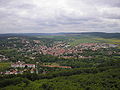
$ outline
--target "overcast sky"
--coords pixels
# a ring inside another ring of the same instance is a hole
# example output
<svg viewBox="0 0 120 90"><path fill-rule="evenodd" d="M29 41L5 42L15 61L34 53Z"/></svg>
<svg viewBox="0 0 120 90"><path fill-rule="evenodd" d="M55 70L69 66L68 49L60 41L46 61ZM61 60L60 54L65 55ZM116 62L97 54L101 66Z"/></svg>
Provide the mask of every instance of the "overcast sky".
<svg viewBox="0 0 120 90"><path fill-rule="evenodd" d="M47 33L66 32L120 32L120 0L0 0L0 33Z"/></svg>

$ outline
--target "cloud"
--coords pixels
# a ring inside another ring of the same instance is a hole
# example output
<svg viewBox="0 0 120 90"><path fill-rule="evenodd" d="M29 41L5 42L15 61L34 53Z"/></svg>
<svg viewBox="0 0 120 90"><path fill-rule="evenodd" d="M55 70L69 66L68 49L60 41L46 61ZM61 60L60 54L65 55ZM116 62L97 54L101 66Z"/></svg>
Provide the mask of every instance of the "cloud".
<svg viewBox="0 0 120 90"><path fill-rule="evenodd" d="M120 32L120 1L118 0L72 0L26 0L0 0L0 33L16 32L21 33L28 32L34 32L38 33L43 32L47 33L52 32L75 32L92 31L99 32L97 31L106 32Z"/></svg>

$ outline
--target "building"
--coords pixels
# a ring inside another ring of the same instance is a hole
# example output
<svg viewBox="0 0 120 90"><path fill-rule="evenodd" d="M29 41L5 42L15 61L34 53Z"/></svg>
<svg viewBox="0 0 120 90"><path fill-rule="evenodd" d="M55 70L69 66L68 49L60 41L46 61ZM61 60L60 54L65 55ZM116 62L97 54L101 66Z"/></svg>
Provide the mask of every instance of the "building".
<svg viewBox="0 0 120 90"><path fill-rule="evenodd" d="M60 66L48 65L41 65L44 67L52 67L63 68L71 68L73 67L67 66Z"/></svg>
<svg viewBox="0 0 120 90"><path fill-rule="evenodd" d="M14 63L16 64L11 64L11 67L16 68L23 68L27 67L30 68L35 68L35 64L30 64L18 63Z"/></svg>

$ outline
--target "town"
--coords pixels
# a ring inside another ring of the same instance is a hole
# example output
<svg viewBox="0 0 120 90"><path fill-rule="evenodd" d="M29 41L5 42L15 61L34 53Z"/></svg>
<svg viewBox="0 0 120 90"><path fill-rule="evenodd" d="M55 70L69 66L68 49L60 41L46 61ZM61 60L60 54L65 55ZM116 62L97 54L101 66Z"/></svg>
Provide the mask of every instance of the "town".
<svg viewBox="0 0 120 90"><path fill-rule="evenodd" d="M96 54L101 52L105 55L110 55L119 54L120 52L112 50L110 49L113 49L119 46L118 44L102 43L101 42L97 43L80 43L74 46L70 45L70 42L60 41L53 40L51 43L46 43L46 40L38 40L37 38L33 38L31 39L27 37L10 37L6 38L7 43L6 45L5 41L0 43L1 49L2 50L0 53L0 62L11 62L9 68L6 70L1 72L1 74L14 74L33 73L46 73L57 70L69 69L74 68L79 66L80 68L80 65L77 66L76 64L74 65L67 63L66 60L82 59L88 60L87 59L91 60L95 58L96 58ZM6 48L6 50L3 49ZM55 62L56 64L53 63ZM73 63L75 63L74 61Z"/></svg>
<svg viewBox="0 0 120 90"><path fill-rule="evenodd" d="M11 48L13 49L17 49L17 52L20 52L21 55L24 55L24 57L29 57L31 59L35 59L35 57L32 57L35 55L39 53L40 54L47 55L47 54L49 55L56 56L64 58L72 58L77 57L74 55L83 53L87 50L92 50L94 52L101 49L113 48L119 46L115 44L101 43L82 43L78 45L74 46L71 46L70 44L63 41L61 41L53 42L51 46L49 46L49 47L43 44L42 41L38 40L30 40L25 38L19 37L11 37L13 38L8 38L8 40L12 40L7 42L12 44L10 45L9 43L9 46L6 46L3 44L0 45L3 46L9 49ZM2 55L0 57L1 62L3 60L7 60L10 59ZM92 56L86 56L78 55L78 58L92 58ZM28 56L28 54L33 54L30 56ZM18 44L19 42L19 46Z"/></svg>

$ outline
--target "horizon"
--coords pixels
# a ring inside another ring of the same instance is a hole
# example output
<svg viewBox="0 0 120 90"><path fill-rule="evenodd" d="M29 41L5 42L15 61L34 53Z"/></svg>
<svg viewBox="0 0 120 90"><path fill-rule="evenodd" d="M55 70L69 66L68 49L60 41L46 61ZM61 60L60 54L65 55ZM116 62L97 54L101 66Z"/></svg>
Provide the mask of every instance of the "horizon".
<svg viewBox="0 0 120 90"><path fill-rule="evenodd" d="M113 34L120 34L120 32L111 32L113 33L109 32L61 32L53 33L49 33L45 32L47 33L0 33L1 34L81 34L86 33L84 34L91 33L100 33Z"/></svg>

